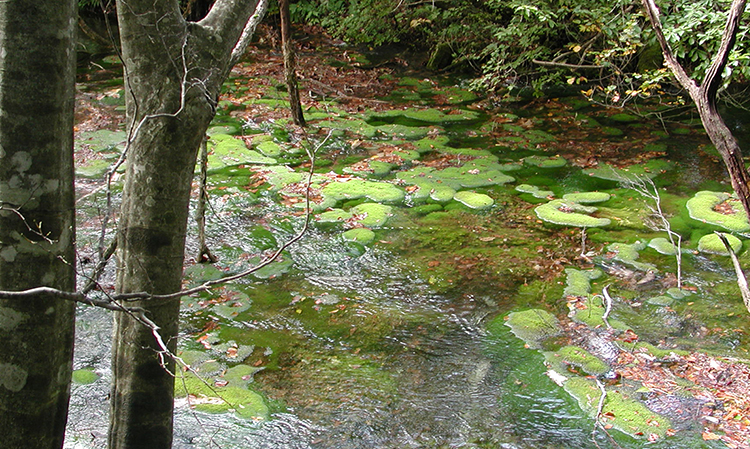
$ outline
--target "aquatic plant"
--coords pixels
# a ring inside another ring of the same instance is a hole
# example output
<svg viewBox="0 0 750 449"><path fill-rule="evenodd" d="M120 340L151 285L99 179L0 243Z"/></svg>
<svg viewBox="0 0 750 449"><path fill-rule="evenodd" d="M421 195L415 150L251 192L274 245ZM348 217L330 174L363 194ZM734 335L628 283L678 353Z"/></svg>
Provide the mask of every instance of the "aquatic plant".
<svg viewBox="0 0 750 449"><path fill-rule="evenodd" d="M744 232L750 230L750 224L743 208L738 199L734 196L727 193L708 191L698 191L686 204L690 217L696 220L722 227L730 231L737 232Z"/></svg>
<svg viewBox="0 0 750 449"><path fill-rule="evenodd" d="M608 226L611 222L608 218L599 218L588 215L597 211L596 207L583 205L576 202L562 199L556 199L544 204L536 207L535 211L539 219L552 224L566 226L571 226L584 228Z"/></svg>

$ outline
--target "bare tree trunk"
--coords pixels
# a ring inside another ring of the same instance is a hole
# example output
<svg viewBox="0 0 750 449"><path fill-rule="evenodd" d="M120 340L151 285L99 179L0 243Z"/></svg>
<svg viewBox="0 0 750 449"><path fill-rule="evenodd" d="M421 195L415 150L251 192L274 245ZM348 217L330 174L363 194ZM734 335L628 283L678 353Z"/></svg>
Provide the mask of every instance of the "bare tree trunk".
<svg viewBox="0 0 750 449"><path fill-rule="evenodd" d="M130 137L127 148L128 156L118 237L119 269L116 289L118 293L145 292L152 294L172 293L180 290L190 193L197 152L214 112L221 84L230 70L230 57L255 6L255 2L242 0L218 0L204 19L197 23L187 22L181 16L178 1L118 0L118 16L125 69L126 105ZM116 315L113 347L113 383L111 399L109 446L114 449L171 449L174 382L174 362L164 350L175 351L180 299L158 301L144 300L128 304L147 310L147 316L157 327L165 348L149 328L128 314L120 313Z"/></svg>
<svg viewBox="0 0 750 449"><path fill-rule="evenodd" d="M290 105L293 122L297 125L304 127L306 124L301 104L296 73L296 57L292 38L289 5L289 0L279 0L281 28L282 45L284 61L284 73L290 100Z"/></svg>
<svg viewBox="0 0 750 449"><path fill-rule="evenodd" d="M680 83L688 92L695 103L707 134L721 156L728 171L732 185L750 220L750 175L745 167L739 144L716 109L716 98L721 82L721 75L727 63L730 51L734 47L741 17L745 9L746 0L733 0L719 50L700 85L689 76L677 60L663 34L659 11L654 0L642 0L665 58L665 62Z"/></svg>
<svg viewBox="0 0 750 449"><path fill-rule="evenodd" d="M75 291L74 246L75 235L72 134L74 95L76 2L68 0L29 1L0 1L0 290L21 290L43 286L69 291ZM74 329L74 303L48 296L37 296L30 299L0 300L0 418L1 446L9 448L56 449L62 447L68 408Z"/></svg>

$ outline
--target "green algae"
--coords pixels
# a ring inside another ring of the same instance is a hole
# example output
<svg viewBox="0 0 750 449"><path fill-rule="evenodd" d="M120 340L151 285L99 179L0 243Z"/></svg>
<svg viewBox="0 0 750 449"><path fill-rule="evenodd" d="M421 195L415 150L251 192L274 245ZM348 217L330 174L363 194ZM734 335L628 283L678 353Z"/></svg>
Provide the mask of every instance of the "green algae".
<svg viewBox="0 0 750 449"><path fill-rule="evenodd" d="M486 194L478 193L470 191L460 191L455 194L454 199L459 202L472 209L479 210L484 210L490 208L494 204L494 200Z"/></svg>
<svg viewBox="0 0 750 449"><path fill-rule="evenodd" d="M522 340L532 348L541 348L541 342L560 333L559 323L556 317L547 311L539 309L530 309L524 311L514 312L510 313L505 323L511 330L514 335Z"/></svg>
<svg viewBox="0 0 750 449"><path fill-rule="evenodd" d="M697 247L698 251L709 254L728 256L729 254L724 244L717 234L708 234L700 238ZM733 235L729 234L723 234L735 254L739 252L742 248L742 241Z"/></svg>
<svg viewBox="0 0 750 449"><path fill-rule="evenodd" d="M554 196L554 192L550 190L543 190L537 186L526 184L520 184L515 187L515 190L520 192L525 193L531 194L534 198L541 199L545 199Z"/></svg>
<svg viewBox="0 0 750 449"><path fill-rule="evenodd" d="M538 218L546 222L558 225L567 226L582 227L586 228L607 226L612 222L607 218L599 218L588 215L597 211L596 207L582 205L573 201L568 201L560 199L556 199L534 208Z"/></svg>
<svg viewBox="0 0 750 449"><path fill-rule="evenodd" d="M686 206L690 217L696 220L722 227L733 232L744 232L750 230L750 224L746 215L744 209L735 196L726 193L707 191L699 191L692 198L688 200ZM721 204L725 204L731 207L722 209L727 213L716 212L715 208Z"/></svg>

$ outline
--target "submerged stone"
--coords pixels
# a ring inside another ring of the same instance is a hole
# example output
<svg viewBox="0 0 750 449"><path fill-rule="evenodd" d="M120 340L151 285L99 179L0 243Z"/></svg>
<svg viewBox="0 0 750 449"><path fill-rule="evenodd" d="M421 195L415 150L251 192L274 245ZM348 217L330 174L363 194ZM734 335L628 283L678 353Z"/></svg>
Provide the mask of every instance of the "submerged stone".
<svg viewBox="0 0 750 449"><path fill-rule="evenodd" d="M641 241L637 241L631 244L621 243L613 243L607 246L607 250L612 260L618 261L642 271L657 271L657 268L653 264L640 262L636 261L639 257L639 252L646 248L646 244Z"/></svg>
<svg viewBox="0 0 750 449"><path fill-rule="evenodd" d="M693 198L688 200L686 205L691 218L707 223L713 224L735 232L744 232L750 230L750 224L743 207L736 197L727 193L708 191L698 191Z"/></svg>
<svg viewBox="0 0 750 449"><path fill-rule="evenodd" d="M364 226L372 228L384 226L392 215L392 207L390 206L376 203L364 203L350 209L352 215L355 220L360 222Z"/></svg>
<svg viewBox="0 0 750 449"><path fill-rule="evenodd" d="M564 368L567 372L567 367L571 366L580 369L586 374L596 376L604 374L610 370L610 366L606 363L588 351L578 346L565 346L556 351L546 353L545 356L547 363L554 367Z"/></svg>

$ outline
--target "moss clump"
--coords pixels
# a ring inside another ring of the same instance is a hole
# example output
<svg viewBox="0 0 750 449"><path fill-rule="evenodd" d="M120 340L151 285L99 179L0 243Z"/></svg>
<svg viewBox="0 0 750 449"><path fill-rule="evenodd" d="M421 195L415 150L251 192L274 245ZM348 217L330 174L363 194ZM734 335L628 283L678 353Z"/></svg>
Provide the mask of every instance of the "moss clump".
<svg viewBox="0 0 750 449"><path fill-rule="evenodd" d="M364 203L349 209L353 216L364 226L372 228L384 226L392 215L392 208L391 206L374 203Z"/></svg>
<svg viewBox="0 0 750 449"><path fill-rule="evenodd" d="M531 309L523 311L510 313L505 324L510 328L512 333L517 337L523 340L529 347L536 348L541 348L540 343L544 340L560 333L559 323L556 317L547 311L539 309Z"/></svg>
<svg viewBox="0 0 750 449"><path fill-rule="evenodd" d="M478 210L482 210L490 208L494 204L494 200L487 195L469 191L461 191L454 194L454 199L459 202L472 209Z"/></svg>
<svg viewBox="0 0 750 449"><path fill-rule="evenodd" d="M372 242L375 238L375 233L371 229L365 228L355 228L345 231L342 235L343 239L350 242L354 242L358 243L362 245L366 245Z"/></svg>
<svg viewBox="0 0 750 449"><path fill-rule="evenodd" d="M366 198L379 203L399 203L404 200L405 194L403 190L390 183L372 181L357 179L350 179L344 182L335 182L327 184L322 190L323 195L336 201L347 199L353 199Z"/></svg>
<svg viewBox="0 0 750 449"><path fill-rule="evenodd" d="M536 207L535 212L540 219L546 222L558 225L581 227L587 228L594 227L601 227L609 225L611 221L606 218L598 218L586 215L598 211L596 207L587 206L571 201L557 199Z"/></svg>
<svg viewBox="0 0 750 449"><path fill-rule="evenodd" d="M603 275L602 271L598 269L588 270L580 270L572 268L565 268L566 277L566 286L563 293L563 297L574 296L588 296L591 292L591 281L597 279Z"/></svg>
<svg viewBox="0 0 750 449"><path fill-rule="evenodd" d="M272 158L276 158L282 155L282 150L280 146L276 143L272 141L266 141L259 143L256 147L262 154L268 157Z"/></svg>
<svg viewBox="0 0 750 449"><path fill-rule="evenodd" d="M579 192L577 193L571 193L563 195L563 199L567 201L572 201L581 204L586 204L603 202L608 201L611 197L610 193L603 192Z"/></svg>
<svg viewBox="0 0 750 449"><path fill-rule="evenodd" d="M716 234L709 234L700 238L698 245L698 250L704 253L728 256L729 254L724 244ZM728 234L724 234L734 253L738 253L742 248L742 242L735 236Z"/></svg>
<svg viewBox="0 0 750 449"><path fill-rule="evenodd" d="M554 196L554 192L550 190L543 190L536 186L531 185L527 184L520 184L515 187L515 190L524 193L530 194L534 197L539 199L543 199Z"/></svg>
<svg viewBox="0 0 750 449"><path fill-rule="evenodd" d="M607 246L607 250L611 259L621 262L639 270L646 271L657 271L656 267L652 264L648 263L638 262L639 252L645 248L646 244L641 241L637 241L633 244L619 243L613 243Z"/></svg>
<svg viewBox="0 0 750 449"><path fill-rule="evenodd" d="M525 164L541 168L559 168L564 167L567 163L566 159L559 156L546 157L546 156L533 155L522 159Z"/></svg>
<svg viewBox="0 0 750 449"><path fill-rule="evenodd" d="M678 248L665 238L661 237L653 238L648 244L648 248L649 247L664 255L676 255L678 252Z"/></svg>
<svg viewBox="0 0 750 449"><path fill-rule="evenodd" d="M452 200L456 194L456 190L449 186L445 185L426 185L424 186L420 186L420 190L424 190L426 192L429 188L429 197L434 201L441 203L446 203Z"/></svg>
<svg viewBox="0 0 750 449"><path fill-rule="evenodd" d="M208 139L209 152L208 169L213 170L242 164L253 165L271 165L277 163L276 159L265 156L256 151L248 149L243 141L226 134L215 134Z"/></svg>
<svg viewBox="0 0 750 449"><path fill-rule="evenodd" d="M618 430L634 438L643 439L651 437L664 438L668 429L673 427L669 418L652 412L642 403L630 397L624 389L616 389L608 388L605 402L602 411L602 416L606 416L606 424L610 424ZM567 380L564 384L564 389L577 400L581 409L595 419L601 391L593 380L580 377L574 377Z"/></svg>
<svg viewBox="0 0 750 449"><path fill-rule="evenodd" d="M750 224L745 213L744 209L737 198L727 193L707 191L699 191L686 204L690 217L703 222L713 224L734 232L744 232L750 230ZM717 212L716 208L723 204L722 211L724 213Z"/></svg>
<svg viewBox="0 0 750 449"><path fill-rule="evenodd" d="M99 379L99 375L94 372L92 368L83 368L72 371L72 381L77 384L85 385L93 383Z"/></svg>

